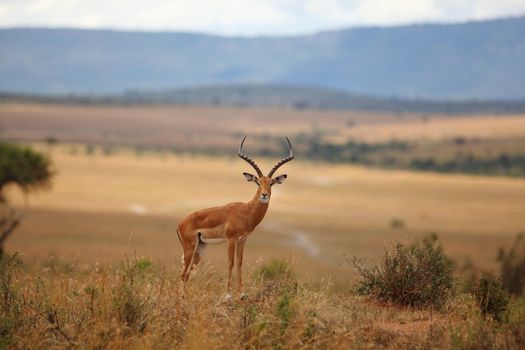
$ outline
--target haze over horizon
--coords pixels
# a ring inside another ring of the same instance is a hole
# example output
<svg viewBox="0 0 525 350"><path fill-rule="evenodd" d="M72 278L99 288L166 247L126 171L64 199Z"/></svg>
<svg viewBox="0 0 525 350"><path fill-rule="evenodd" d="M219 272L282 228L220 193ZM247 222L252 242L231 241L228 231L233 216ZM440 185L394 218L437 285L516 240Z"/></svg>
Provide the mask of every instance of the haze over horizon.
<svg viewBox="0 0 525 350"><path fill-rule="evenodd" d="M65 27L91 29L129 30L146 31L179 31L231 36L291 35L315 33L321 31L353 27L370 26L389 26L425 23L445 23L492 19L502 17L525 15L525 0L502 0L497 2L486 0L460 1L410 0L399 3L394 1L372 0L331 1L311 0L302 1L294 0L257 2L253 0L224 0L219 2L210 0L198 0L191 3L181 0L159 0L147 2L140 0L120 0L108 2L97 0L86 2L75 0L28 0L23 2L11 0L0 0L0 28L21 27Z"/></svg>

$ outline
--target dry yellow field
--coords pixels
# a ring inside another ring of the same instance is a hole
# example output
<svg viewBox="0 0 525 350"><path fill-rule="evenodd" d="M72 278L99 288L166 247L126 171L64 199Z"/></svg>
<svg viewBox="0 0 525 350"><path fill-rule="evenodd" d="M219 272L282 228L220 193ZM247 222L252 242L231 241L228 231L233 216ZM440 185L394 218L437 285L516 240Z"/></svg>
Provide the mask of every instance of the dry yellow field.
<svg viewBox="0 0 525 350"><path fill-rule="evenodd" d="M247 144L247 152L264 147L278 147L263 136L315 134L330 142L345 142L349 139L380 143L389 140L438 140L459 137L485 140L482 145L475 142L464 145L462 152L513 152L522 148L525 138L525 117L517 115L487 116L451 116L257 108L166 106L92 106L0 103L0 139L14 141L41 141L51 136L59 141L59 145L34 145L51 155L57 171L52 191L31 195L23 224L7 244L7 250L19 250L27 259L46 258L51 254L81 260L119 260L125 255L143 255L162 259L178 266L181 252L175 230L177 222L192 211L233 201L248 201L255 191L254 185L245 181L241 172L252 170L234 154L242 134L252 135ZM297 159L282 168L290 176L283 185L275 188L270 209L265 219L248 241L246 252L248 265L257 261L291 257L297 260L297 270L303 278L312 278L317 281L326 275L344 283L353 274L345 259L354 256L375 259L397 241L408 241L432 233L437 233L450 254L460 263L468 258L481 268L495 269L497 265L495 258L498 247L509 244L518 232L525 232L525 179L389 171L355 166L312 163L301 159L301 145L298 141ZM168 148L175 146L190 150L232 150L232 157L182 156L167 152L132 151L125 148L114 148L111 155L104 155L98 148L93 155L87 155L85 143L104 145L150 145ZM207 248L206 260L215 261L226 270L225 246ZM436 153L436 144L422 142L422 156ZM443 143L439 152L454 155L459 149L454 145ZM20 194L14 188L9 195L18 206L23 207ZM276 159L260 159L264 170L272 166Z"/></svg>
<svg viewBox="0 0 525 350"><path fill-rule="evenodd" d="M449 253L460 262L469 257L478 266L489 269L496 268L495 258L498 246L509 244L517 232L525 232L525 179L450 175L369 169L356 166L320 164L303 161L299 157L282 168L289 176L285 184L275 187L269 211L263 222L249 239L245 252L247 264L252 266L258 259L289 258L297 259L297 272L304 278L316 280L329 276L339 282L348 281L352 272L345 259L354 256L375 259L397 241L407 241L434 232L438 234ZM71 154L69 145L58 145L49 151L57 171L52 190L31 196L23 223L7 244L8 251L20 251L26 259L45 258L51 255L80 260L119 260L125 255L151 256L178 265L181 251L175 230L178 220L197 209L252 199L256 186L245 181L241 173L252 169L237 157L178 156L147 153L140 156L126 150L107 157L97 152L93 155ZM226 246L209 247L205 260L223 263L226 272ZM24 206L16 189L10 189L10 198L20 206ZM272 166L276 159L260 159L263 170ZM403 228L391 228L391 222L396 219L405 223ZM48 153L48 146L36 146Z"/></svg>
<svg viewBox="0 0 525 350"><path fill-rule="evenodd" d="M487 139L494 138L525 138L525 119L523 115L487 115L471 116L425 115L414 113L399 114L352 111L302 110L278 108L238 107L211 107L163 105L147 106L81 106L75 105L2 103L0 107L0 138L17 141L42 141L48 137L53 137L60 141L102 144L161 145L177 145L192 149L200 147L237 147L239 135L254 135L291 136L303 133L320 133L327 141L344 142L349 138L360 141L381 142L392 140L438 140L443 138L462 137Z"/></svg>
<svg viewBox="0 0 525 350"><path fill-rule="evenodd" d="M309 132L314 125L334 131L343 127L348 121L357 122L365 122L370 119L379 120L393 120L391 115L373 115L353 112L303 111L287 109L216 107L170 106L95 106L23 104L0 104L1 136L6 139L28 141L41 141L48 137L54 137L61 141L104 143L149 144L166 145L183 144L187 147L195 147L225 145L237 146L239 137L234 134L262 134L281 135L285 133L289 135L301 132Z"/></svg>
<svg viewBox="0 0 525 350"><path fill-rule="evenodd" d="M523 138L525 135L525 118L522 116L505 115L507 116L471 116L447 118L438 116L429 118L412 119L376 124L361 124L347 130L342 133L345 137L350 137L357 140L369 142L382 142L390 140L401 140L405 141L422 140L437 140L461 137L466 138L489 139L514 138Z"/></svg>

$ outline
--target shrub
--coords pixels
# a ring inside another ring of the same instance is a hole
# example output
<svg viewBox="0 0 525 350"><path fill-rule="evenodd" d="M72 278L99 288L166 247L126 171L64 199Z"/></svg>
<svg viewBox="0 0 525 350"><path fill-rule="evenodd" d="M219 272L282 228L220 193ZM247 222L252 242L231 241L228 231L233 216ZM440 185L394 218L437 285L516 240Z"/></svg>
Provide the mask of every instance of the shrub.
<svg viewBox="0 0 525 350"><path fill-rule="evenodd" d="M115 152L115 151L114 147L110 146L111 145L107 145L102 148L102 150L104 155L109 156L114 154Z"/></svg>
<svg viewBox="0 0 525 350"><path fill-rule="evenodd" d="M390 222L390 227L393 229L401 229L405 228L405 224L404 220L403 220L399 218L392 218Z"/></svg>
<svg viewBox="0 0 525 350"><path fill-rule="evenodd" d="M152 266L152 262L149 259L145 258L141 258L143 259L138 259L135 264L138 270L140 271L144 271L151 267Z"/></svg>
<svg viewBox="0 0 525 350"><path fill-rule="evenodd" d="M516 298L511 300L507 308L508 311L507 316L507 324L506 326L515 343L521 348L525 348L525 295L520 298Z"/></svg>
<svg viewBox="0 0 525 350"><path fill-rule="evenodd" d="M476 285L474 292L475 297L478 302L481 311L484 315L491 314L496 320L501 321L502 317L506 310L509 300L507 293L503 290L501 281L494 276L486 274L482 276Z"/></svg>
<svg viewBox="0 0 525 350"><path fill-rule="evenodd" d="M500 272L503 288L508 292L515 295L522 295L525 285L525 240L523 234L519 234L516 238L513 245L508 251L502 248L499 253L498 259L501 263Z"/></svg>
<svg viewBox="0 0 525 350"><path fill-rule="evenodd" d="M289 324L293 311L290 304L292 299L293 295L287 288L277 301L276 310L278 316L280 321L281 326L283 330L287 328Z"/></svg>
<svg viewBox="0 0 525 350"><path fill-rule="evenodd" d="M153 299L152 290L146 286L146 280L145 269L152 264L148 261L149 264L143 263L148 260L143 259L134 262L126 261L123 266L119 282L113 291L112 302L113 308L121 323L125 326L142 332L146 326L151 312L155 306Z"/></svg>
<svg viewBox="0 0 525 350"><path fill-rule="evenodd" d="M15 273L21 268L21 262L18 258L16 253L12 256L0 256L0 349L8 348L12 338L12 336L21 322L22 317L20 307L19 296L17 290L13 284L13 280Z"/></svg>
<svg viewBox="0 0 525 350"><path fill-rule="evenodd" d="M481 270L473 264L470 258L466 258L461 266L455 271L459 274L460 283L459 287L461 292L464 293L473 295L475 288L480 276Z"/></svg>
<svg viewBox="0 0 525 350"><path fill-rule="evenodd" d="M496 334L494 330L494 327L490 322L480 319L477 323L467 325L466 331L462 330L460 326L459 329L453 329L451 335L451 349L466 350L492 350L502 348L497 344Z"/></svg>
<svg viewBox="0 0 525 350"><path fill-rule="evenodd" d="M371 295L383 301L392 302L402 305L422 307L442 307L452 292L453 287L452 262L445 254L435 235L408 247L398 243L394 252L385 252L382 263L365 269L355 258L352 262L360 277L356 291L360 295Z"/></svg>
<svg viewBox="0 0 525 350"><path fill-rule="evenodd" d="M254 277L258 279L269 280L276 280L291 277L292 273L291 265L289 261L283 260L273 260L268 263L260 266L254 273Z"/></svg>
<svg viewBox="0 0 525 350"><path fill-rule="evenodd" d="M88 155L93 155L95 152L95 146L91 144L87 144L86 146L85 144L85 153Z"/></svg>
<svg viewBox="0 0 525 350"><path fill-rule="evenodd" d="M293 277L292 266L288 260L274 260L259 267L254 274L255 283L259 286L256 295L247 302L243 302L243 315L241 319L241 333L244 340L250 339L251 345L243 348L261 348L282 349L291 348L286 345L300 340L309 328L310 336L316 331L315 324L310 325L304 321L303 314L299 310L298 300L301 296L300 284Z"/></svg>

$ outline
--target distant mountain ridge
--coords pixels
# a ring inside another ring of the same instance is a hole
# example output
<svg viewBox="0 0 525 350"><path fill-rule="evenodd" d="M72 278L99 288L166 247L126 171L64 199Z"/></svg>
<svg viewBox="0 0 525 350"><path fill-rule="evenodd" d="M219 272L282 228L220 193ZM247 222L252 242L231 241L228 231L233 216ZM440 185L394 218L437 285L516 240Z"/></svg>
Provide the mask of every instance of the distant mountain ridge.
<svg viewBox="0 0 525 350"><path fill-rule="evenodd" d="M157 90L208 85L301 85L374 95L432 99L475 99L508 100L525 99L525 17L455 24L428 24L383 28L358 28L291 37L259 37L255 38L225 37L187 33L157 32L126 32L102 30L56 29L0 29L0 91L45 94L114 94L129 90Z"/></svg>

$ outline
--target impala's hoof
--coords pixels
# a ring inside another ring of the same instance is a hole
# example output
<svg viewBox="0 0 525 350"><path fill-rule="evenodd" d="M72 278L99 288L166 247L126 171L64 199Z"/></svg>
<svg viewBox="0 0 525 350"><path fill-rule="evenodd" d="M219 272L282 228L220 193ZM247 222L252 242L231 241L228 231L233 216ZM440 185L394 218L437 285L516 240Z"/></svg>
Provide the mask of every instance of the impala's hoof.
<svg viewBox="0 0 525 350"><path fill-rule="evenodd" d="M225 301L229 302L230 301L232 300L232 295L229 293L228 292L225 296Z"/></svg>
<svg viewBox="0 0 525 350"><path fill-rule="evenodd" d="M248 294L244 292L243 291L240 295L240 300L244 300L248 299Z"/></svg>

